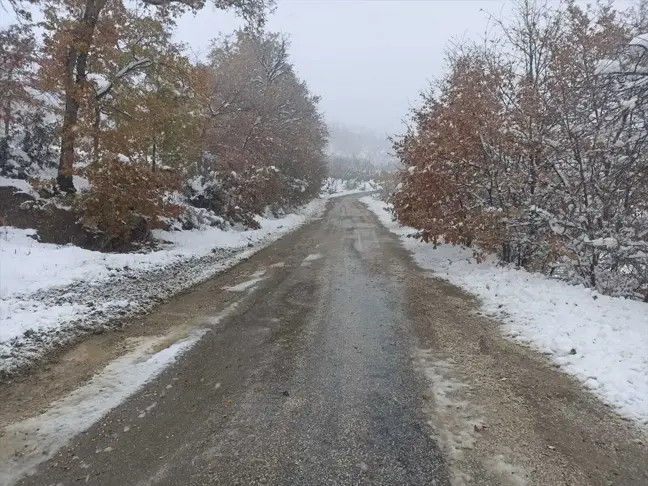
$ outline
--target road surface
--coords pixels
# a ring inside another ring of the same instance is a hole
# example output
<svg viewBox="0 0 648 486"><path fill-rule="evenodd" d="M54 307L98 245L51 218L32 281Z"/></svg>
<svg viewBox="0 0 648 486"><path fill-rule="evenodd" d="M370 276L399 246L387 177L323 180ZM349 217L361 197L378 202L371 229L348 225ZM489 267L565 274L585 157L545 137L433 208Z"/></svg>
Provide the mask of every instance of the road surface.
<svg viewBox="0 0 648 486"><path fill-rule="evenodd" d="M647 449L634 429L531 352L502 339L492 323L479 315L471 297L416 268L397 241L357 199L348 197L332 200L325 216L290 235L221 276L168 303L127 330L124 337L97 336L97 348L116 346L121 338L193 322L213 328L173 366L24 479L19 485L336 485L589 484L648 485ZM43 379L12 393L25 397L52 384ZM84 366L77 364L59 373L83 379Z"/></svg>

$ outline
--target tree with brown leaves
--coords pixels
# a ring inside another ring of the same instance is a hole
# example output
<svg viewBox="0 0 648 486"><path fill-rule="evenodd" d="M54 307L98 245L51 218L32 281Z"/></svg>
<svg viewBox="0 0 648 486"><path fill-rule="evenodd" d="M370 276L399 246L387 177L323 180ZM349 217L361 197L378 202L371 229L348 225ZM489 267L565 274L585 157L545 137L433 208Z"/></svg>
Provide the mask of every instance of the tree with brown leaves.
<svg viewBox="0 0 648 486"><path fill-rule="evenodd" d="M57 181L61 191L74 192L72 177L75 159L75 150L82 122L80 114L91 105L96 94L92 89L89 76L93 67L101 63L101 59L97 59L102 51L121 48L120 42L126 34L123 27L130 23L124 20L135 12L145 12L146 16L162 23L172 22L176 16L187 10L203 8L204 0L140 0L134 7L121 1L103 0L66 0L62 2L51 0L42 0L42 7L46 15L45 29L50 63L49 67L62 91L64 110L61 134L61 151ZM226 9L233 8L249 19L262 23L269 3L264 0L217 0L213 3L217 8ZM117 78L124 75L124 70L131 72L146 66L149 60L134 59L115 74Z"/></svg>
<svg viewBox="0 0 648 486"><path fill-rule="evenodd" d="M401 172L401 187L392 196L397 217L403 222L420 230L419 236L426 240L471 245L478 251L496 252L504 262L548 273L558 272L603 292L619 295L636 295L648 287L648 195L645 189L648 166L645 145L648 135L645 114L648 90L646 84L648 35L635 37L618 13L608 5L583 9L571 0L556 8L526 0L519 0L514 19L498 23L500 41L457 48L449 58L449 71L413 114L413 128L395 144L398 156L408 169Z"/></svg>

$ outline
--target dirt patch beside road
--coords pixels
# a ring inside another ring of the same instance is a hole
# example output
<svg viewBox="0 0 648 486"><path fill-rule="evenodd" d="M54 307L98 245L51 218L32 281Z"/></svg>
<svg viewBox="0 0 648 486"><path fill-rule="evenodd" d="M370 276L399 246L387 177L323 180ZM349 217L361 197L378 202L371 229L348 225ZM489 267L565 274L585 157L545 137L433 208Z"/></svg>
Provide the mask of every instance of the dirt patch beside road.
<svg viewBox="0 0 648 486"><path fill-rule="evenodd" d="M621 418L567 375L559 371L542 355L503 338L497 323L479 314L479 304L476 299L446 282L425 276L423 272L413 268L418 277L409 279L408 291L411 317L416 323L423 353L416 358L422 370L435 378L428 397L432 424L445 441L455 466L455 484L504 485L610 485L627 486L648 484L648 448L645 435L631 423Z"/></svg>

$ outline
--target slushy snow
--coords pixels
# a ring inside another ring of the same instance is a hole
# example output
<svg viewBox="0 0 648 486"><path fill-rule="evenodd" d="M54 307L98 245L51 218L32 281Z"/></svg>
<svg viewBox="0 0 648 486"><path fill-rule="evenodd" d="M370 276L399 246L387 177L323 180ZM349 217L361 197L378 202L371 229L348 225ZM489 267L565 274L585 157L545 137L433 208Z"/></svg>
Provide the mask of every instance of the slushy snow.
<svg viewBox="0 0 648 486"><path fill-rule="evenodd" d="M252 289L258 285L265 277L265 270L261 270L254 273L251 278L247 280L236 285L227 287L223 287L223 289L232 292L245 292Z"/></svg>
<svg viewBox="0 0 648 486"><path fill-rule="evenodd" d="M87 429L160 373L200 339L208 330L198 329L192 332L190 336L156 353L153 351L158 343L164 341L164 337L140 339L131 351L112 362L92 378L88 383L52 405L49 409L39 415L8 426L3 432L3 444L0 448L0 484L8 485L13 483L36 466L52 457L74 437ZM150 412L155 405L147 407L143 414ZM103 452L109 452L113 447L104 447Z"/></svg>

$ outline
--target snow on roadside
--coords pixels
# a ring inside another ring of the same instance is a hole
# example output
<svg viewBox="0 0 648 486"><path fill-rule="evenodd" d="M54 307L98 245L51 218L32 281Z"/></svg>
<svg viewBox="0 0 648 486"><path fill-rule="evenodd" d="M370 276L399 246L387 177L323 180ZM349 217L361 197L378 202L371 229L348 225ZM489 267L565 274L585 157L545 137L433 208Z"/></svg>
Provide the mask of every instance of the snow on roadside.
<svg viewBox="0 0 648 486"><path fill-rule="evenodd" d="M108 254L86 250L72 246L62 246L39 243L33 237L36 232L9 227L0 227L0 374L10 374L33 361L52 348L74 339L80 334L99 332L118 324L121 319L146 312L157 303L226 269L322 213L326 201L318 198L298 212L277 219L258 218L262 229L246 231L223 231L216 228L177 232L156 232L155 237L164 242L162 249L148 253Z"/></svg>
<svg viewBox="0 0 648 486"><path fill-rule="evenodd" d="M434 271L436 275L480 297L484 311L503 322L503 330L506 336L548 355L562 370L575 376L585 387L616 408L618 412L648 428L648 319L648 305L645 303L600 295L596 291L525 271L498 266L492 260L479 264L475 262L470 251L449 245L441 245L436 249L431 245L406 237L415 230L394 223L384 203L369 196L360 200L377 215L383 225L401 237L404 247L411 251L417 264L423 268Z"/></svg>
<svg viewBox="0 0 648 486"><path fill-rule="evenodd" d="M380 183L373 181L375 180L363 181L336 179L329 178L325 182L321 197L327 199L349 195L380 190Z"/></svg>
<svg viewBox="0 0 648 486"><path fill-rule="evenodd" d="M52 457L75 436L87 429L140 388L159 374L199 340L208 330L196 329L185 339L174 343L158 352L154 351L166 337L142 338L133 343L134 349L109 364L86 384L59 401L52 404L49 409L37 416L10 425L4 430L2 444L0 448L0 484L9 485L16 481L36 466Z"/></svg>
<svg viewBox="0 0 648 486"><path fill-rule="evenodd" d="M259 242L273 235L281 235L298 227L321 206L321 201L315 201L298 214L289 214L279 219L257 218L262 226L260 230L236 231L224 231L217 228L176 232L154 231L155 238L166 243L162 249L148 253L103 253L75 247L40 243L35 240L36 231L5 227L0 230L0 256L2 263L0 270L0 294L3 298L34 293L50 287L67 285L80 281L91 281L96 282L113 277L122 269L139 269L144 270L167 265L180 259L207 255L214 249L235 249ZM7 337L0 334L0 341Z"/></svg>

